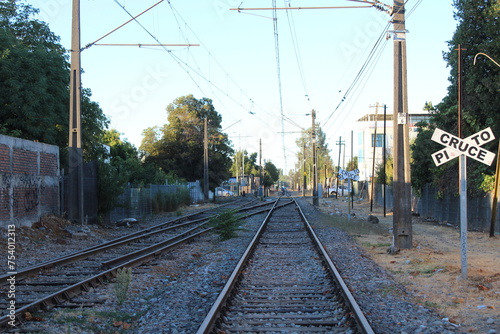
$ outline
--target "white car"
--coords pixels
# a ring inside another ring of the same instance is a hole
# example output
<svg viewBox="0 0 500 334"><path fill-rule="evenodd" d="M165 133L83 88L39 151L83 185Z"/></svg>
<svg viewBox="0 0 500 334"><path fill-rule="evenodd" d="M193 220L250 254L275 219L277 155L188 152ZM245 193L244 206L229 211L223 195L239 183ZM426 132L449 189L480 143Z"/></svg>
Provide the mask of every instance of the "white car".
<svg viewBox="0 0 500 334"><path fill-rule="evenodd" d="M334 195L334 197L337 193L337 186L332 186L334 187L329 187L327 190L328 195ZM342 193L342 190L344 190L344 194L346 194L348 190L347 191L347 186L343 185L339 185L338 188L339 195L343 194Z"/></svg>
<svg viewBox="0 0 500 334"><path fill-rule="evenodd" d="M234 193L231 191L225 189L221 187L217 187L216 189L215 187L215 195L219 197L228 196L234 196Z"/></svg>

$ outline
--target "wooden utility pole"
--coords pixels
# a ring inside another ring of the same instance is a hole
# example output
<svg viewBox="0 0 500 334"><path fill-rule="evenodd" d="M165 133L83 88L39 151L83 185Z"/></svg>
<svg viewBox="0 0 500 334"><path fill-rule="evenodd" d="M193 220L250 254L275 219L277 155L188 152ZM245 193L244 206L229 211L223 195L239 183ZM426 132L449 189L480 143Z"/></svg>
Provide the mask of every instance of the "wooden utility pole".
<svg viewBox="0 0 500 334"><path fill-rule="evenodd" d="M305 198L305 192L307 188L307 181L306 162L306 145L304 140L303 149L303 184L302 193Z"/></svg>
<svg viewBox="0 0 500 334"><path fill-rule="evenodd" d="M259 139L259 164L260 178L259 185L258 196L263 197L264 195L264 184L262 166L262 141L263 140Z"/></svg>
<svg viewBox="0 0 500 334"><path fill-rule="evenodd" d="M377 129L378 113L379 103L377 102L375 106L371 106L376 108L375 109L374 130L374 132L372 142L373 150L372 163L371 184L370 208L370 211L373 212L373 202L375 195L374 184L375 186L375 162L376 158L377 136Z"/></svg>
<svg viewBox="0 0 500 334"><path fill-rule="evenodd" d="M70 97L69 134L68 161L69 172L68 175L68 220L79 223L84 223L83 174L83 156L81 126L81 63L80 56L81 52L80 43L80 0L73 0L72 7L72 33L71 48Z"/></svg>
<svg viewBox="0 0 500 334"><path fill-rule="evenodd" d="M387 140L386 133L386 116L387 111L386 104L384 104L384 128L383 155L383 208L384 206L383 211L384 217L386 217L386 187L387 181L386 166L387 165L386 158L386 144Z"/></svg>
<svg viewBox="0 0 500 334"><path fill-rule="evenodd" d="M339 141L335 144L339 146L339 153L338 164L338 168L337 172L340 173L340 168L341 168L340 164L341 160L341 153L342 149L341 148L343 144L344 146L344 142L342 142L342 138L340 135L339 140ZM336 194L336 198L338 198L339 184L339 178L337 174L337 181Z"/></svg>
<svg viewBox="0 0 500 334"><path fill-rule="evenodd" d="M394 115L393 119L394 125L394 169L393 180L394 202L393 227L394 242L393 246L396 250L402 248L412 248L411 193L411 178L410 178L408 116L407 87L406 35L405 20L405 9L404 0L394 0L393 30L394 48Z"/></svg>

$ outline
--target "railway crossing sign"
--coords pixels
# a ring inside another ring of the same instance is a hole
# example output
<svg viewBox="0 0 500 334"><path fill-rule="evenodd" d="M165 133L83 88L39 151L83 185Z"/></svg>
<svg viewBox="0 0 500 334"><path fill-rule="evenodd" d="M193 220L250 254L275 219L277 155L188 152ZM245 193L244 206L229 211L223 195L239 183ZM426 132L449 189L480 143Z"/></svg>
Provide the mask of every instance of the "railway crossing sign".
<svg viewBox="0 0 500 334"><path fill-rule="evenodd" d="M339 173L338 178L342 180L345 179L351 179L355 181L358 181L359 179L359 169L357 169L350 171L343 170L342 168L339 168Z"/></svg>
<svg viewBox="0 0 500 334"><path fill-rule="evenodd" d="M490 127L489 128L480 131L464 139L461 139L440 129L436 128L432 136L432 140L445 146L445 148L432 154L433 160L437 167L463 154L466 156L479 161L487 165L491 165L495 157L495 154L480 147L484 144L496 139Z"/></svg>
<svg viewBox="0 0 500 334"><path fill-rule="evenodd" d="M466 156L477 160L487 165L491 165L496 155L480 147L496 138L490 128L484 129L464 139L459 138L440 129L436 128L431 139L445 146L445 148L432 154L433 162L438 166L457 157L461 157L459 173L460 181L460 239L461 243L460 247L461 251L462 275L463 280L467 277L467 201Z"/></svg>

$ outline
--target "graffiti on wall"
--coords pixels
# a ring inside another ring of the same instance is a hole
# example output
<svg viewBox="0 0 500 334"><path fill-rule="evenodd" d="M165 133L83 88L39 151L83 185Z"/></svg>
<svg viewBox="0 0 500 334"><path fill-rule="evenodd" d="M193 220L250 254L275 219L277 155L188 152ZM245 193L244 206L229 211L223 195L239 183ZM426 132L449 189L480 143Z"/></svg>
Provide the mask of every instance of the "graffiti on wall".
<svg viewBox="0 0 500 334"><path fill-rule="evenodd" d="M20 192L20 199L16 202L20 203L25 212L28 212L37 208L40 203L39 199L41 178L40 176L26 174L19 177L20 184L20 188L24 190Z"/></svg>
<svg viewBox="0 0 500 334"><path fill-rule="evenodd" d="M36 175L26 174L19 175L8 173L3 173L1 177L2 183L1 189L2 188L6 190L3 194L8 195L9 209L13 210L14 214L24 214L36 209L37 209L40 204L40 195L42 190L41 181L41 177ZM3 200L7 200L5 197Z"/></svg>

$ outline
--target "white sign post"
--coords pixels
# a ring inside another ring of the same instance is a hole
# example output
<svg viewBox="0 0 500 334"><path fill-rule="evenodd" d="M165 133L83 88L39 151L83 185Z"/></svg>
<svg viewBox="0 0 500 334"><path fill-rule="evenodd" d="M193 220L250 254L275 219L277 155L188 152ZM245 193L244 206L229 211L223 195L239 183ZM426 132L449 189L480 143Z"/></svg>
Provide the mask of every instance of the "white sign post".
<svg viewBox="0 0 500 334"><path fill-rule="evenodd" d="M348 221L350 221L350 217L351 199L352 194L351 189L351 179L357 181L359 180L359 169L357 169L350 171L343 170L342 168L339 168L339 176L338 176L340 180L347 179L348 179L348 189L349 197L348 204Z"/></svg>
<svg viewBox="0 0 500 334"><path fill-rule="evenodd" d="M496 139L491 128L484 129L464 139L459 138L440 129L436 128L431 139L436 142L445 146L445 148L431 155L437 167L457 157L461 158L460 167L461 171L460 190L460 229L461 251L461 273L462 279L467 279L467 210L466 165L466 156L490 166L495 158L495 154L480 147L484 144Z"/></svg>

